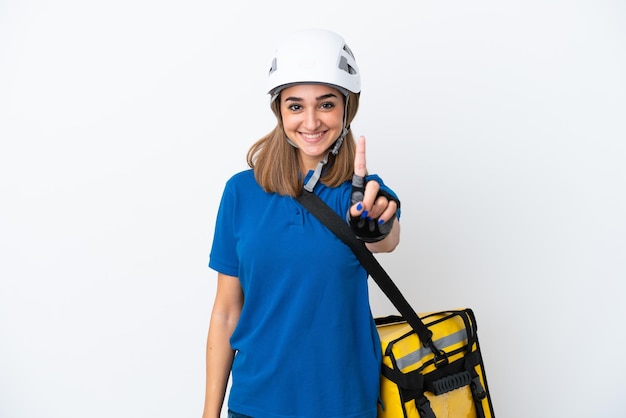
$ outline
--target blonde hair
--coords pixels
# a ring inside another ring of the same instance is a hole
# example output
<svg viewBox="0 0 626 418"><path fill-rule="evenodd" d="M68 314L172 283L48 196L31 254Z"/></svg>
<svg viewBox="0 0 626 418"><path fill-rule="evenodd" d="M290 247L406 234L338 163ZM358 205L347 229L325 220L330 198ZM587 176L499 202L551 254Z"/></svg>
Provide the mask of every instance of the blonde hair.
<svg viewBox="0 0 626 418"><path fill-rule="evenodd" d="M267 192L271 192L294 197L299 196L303 188L303 179L300 173L300 169L297 149L288 143L282 124L282 118L280 112L280 97L272 102L271 108L277 119L277 124L273 130L253 144L247 154L247 163L253 169L257 183ZM354 172L354 162L356 147L350 125L357 113L360 94L349 92L347 110L346 126L348 132L336 156L330 155L320 180L324 184L330 187L337 187L346 181L351 179Z"/></svg>

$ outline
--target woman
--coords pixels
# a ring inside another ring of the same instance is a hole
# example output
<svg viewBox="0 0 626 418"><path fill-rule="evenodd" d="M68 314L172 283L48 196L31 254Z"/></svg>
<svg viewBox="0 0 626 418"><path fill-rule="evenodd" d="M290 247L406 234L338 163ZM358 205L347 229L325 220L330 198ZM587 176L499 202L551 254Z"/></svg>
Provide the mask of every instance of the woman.
<svg viewBox="0 0 626 418"><path fill-rule="evenodd" d="M231 370L232 382L228 405L230 417L376 417L381 354L378 336L369 307L367 275L350 249L294 199L305 188L314 192L349 222L357 236L364 240L372 252L391 252L399 243L398 200L377 175L366 176L365 139L354 140L349 126L357 111L360 91L360 74L352 53L338 34L322 30L308 30L292 34L276 52L269 74L269 91L272 109L277 118L277 127L250 148L247 159L251 169L234 175L226 184L218 213L209 266L218 272L218 285L210 322L207 346L207 384L203 418L218 418L222 407Z"/></svg>

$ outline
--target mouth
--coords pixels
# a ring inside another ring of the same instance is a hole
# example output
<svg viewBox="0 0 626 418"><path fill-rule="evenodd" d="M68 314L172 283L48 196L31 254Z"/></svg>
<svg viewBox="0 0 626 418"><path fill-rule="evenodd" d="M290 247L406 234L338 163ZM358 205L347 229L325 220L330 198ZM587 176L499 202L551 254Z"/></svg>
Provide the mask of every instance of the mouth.
<svg viewBox="0 0 626 418"><path fill-rule="evenodd" d="M305 141L310 142L316 142L320 140L324 135L325 131L323 132L308 133L300 132L300 134Z"/></svg>

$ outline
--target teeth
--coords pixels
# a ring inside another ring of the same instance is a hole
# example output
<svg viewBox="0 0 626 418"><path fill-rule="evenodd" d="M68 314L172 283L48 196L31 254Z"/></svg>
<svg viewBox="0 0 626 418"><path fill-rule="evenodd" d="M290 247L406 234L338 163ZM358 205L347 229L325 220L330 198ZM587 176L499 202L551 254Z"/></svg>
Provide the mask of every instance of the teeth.
<svg viewBox="0 0 626 418"><path fill-rule="evenodd" d="M302 134L305 138L310 139L315 139L321 137L322 134L320 133L316 133L318 134Z"/></svg>

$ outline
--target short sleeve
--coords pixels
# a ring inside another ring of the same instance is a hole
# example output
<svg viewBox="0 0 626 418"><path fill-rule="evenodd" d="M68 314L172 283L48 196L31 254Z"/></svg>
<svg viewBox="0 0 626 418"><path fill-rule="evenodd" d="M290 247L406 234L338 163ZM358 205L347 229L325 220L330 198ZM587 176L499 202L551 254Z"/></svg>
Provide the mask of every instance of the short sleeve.
<svg viewBox="0 0 626 418"><path fill-rule="evenodd" d="M223 192L216 220L214 234L209 259L209 267L220 273L232 276L238 276L239 263L236 248L235 226L234 219L235 194L233 192L231 182L228 182Z"/></svg>

